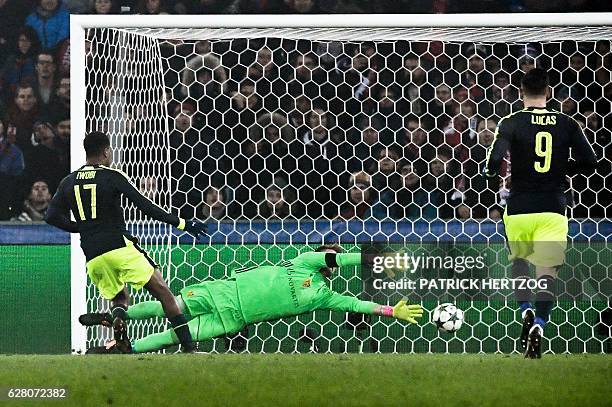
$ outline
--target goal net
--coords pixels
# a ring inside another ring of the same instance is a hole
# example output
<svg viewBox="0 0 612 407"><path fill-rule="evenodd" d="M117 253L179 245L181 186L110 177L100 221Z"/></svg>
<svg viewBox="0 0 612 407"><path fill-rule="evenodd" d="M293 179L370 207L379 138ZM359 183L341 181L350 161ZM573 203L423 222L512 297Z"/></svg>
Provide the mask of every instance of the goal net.
<svg viewBox="0 0 612 407"><path fill-rule="evenodd" d="M126 204L129 227L159 264L174 293L189 284L228 276L233 268L258 264L275 264L324 243L338 242L349 252L367 241L477 243L490 252L502 276L509 267L501 217L511 173L511 158L504 167L503 181L485 181L480 174L499 119L522 108L518 86L522 74L535 65L549 69L553 91L549 106L578 119L600 159L596 174L568 179L571 218L568 264L582 264L607 276L591 293L557 303L546 331L550 352L605 352L609 328L599 318L608 305L610 250L606 245L610 235L610 173L611 27L385 28L190 28L107 28L84 29L85 55L72 63L84 72L85 131L104 130L112 136L116 166L126 172L151 199L185 218L195 217L208 223L210 237L200 242L147 218ZM492 301L456 299L457 305L465 311L465 324L455 335L442 335L427 320L414 327L384 318L318 311L307 315L251 325L238 335L199 344L203 351L309 352L515 352L520 326L512 294ZM333 290L366 299L361 268L346 268L331 280ZM86 302L79 307L90 312L108 308L90 281L72 291L86 290ZM130 336L135 337L167 328L164 320L130 324ZM91 328L86 337L87 347L103 341L110 332ZM377 296L378 302L396 302L400 295ZM150 298L141 291L132 298L134 302ZM430 312L439 301L423 300Z"/></svg>

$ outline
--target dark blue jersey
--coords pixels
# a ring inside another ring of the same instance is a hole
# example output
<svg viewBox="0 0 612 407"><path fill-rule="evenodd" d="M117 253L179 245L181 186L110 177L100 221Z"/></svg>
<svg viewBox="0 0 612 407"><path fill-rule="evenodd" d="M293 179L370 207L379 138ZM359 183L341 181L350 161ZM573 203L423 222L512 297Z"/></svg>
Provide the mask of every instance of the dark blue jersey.
<svg viewBox="0 0 612 407"><path fill-rule="evenodd" d="M487 176L496 176L506 152L510 150L511 168L511 184L507 210L508 214L553 212L565 214L566 207L564 192L568 173L573 171L573 167L577 167L584 172L595 170L596 158L592 148L586 139L579 124L571 117L559 112L541 108L526 108L501 119L496 130L495 140L489 151L486 166ZM570 149L572 148L575 161L570 161Z"/></svg>
<svg viewBox="0 0 612 407"><path fill-rule="evenodd" d="M81 236L81 246L88 261L106 252L125 246L125 237L134 240L127 232L121 200L122 194L139 209L149 216L157 220L177 226L182 222L180 218L164 210L146 197L132 184L127 176L121 171L100 165L86 165L71 173L62 180L49 206L47 217L47 222L70 232L78 232ZM77 222L71 222L67 211L72 212Z"/></svg>

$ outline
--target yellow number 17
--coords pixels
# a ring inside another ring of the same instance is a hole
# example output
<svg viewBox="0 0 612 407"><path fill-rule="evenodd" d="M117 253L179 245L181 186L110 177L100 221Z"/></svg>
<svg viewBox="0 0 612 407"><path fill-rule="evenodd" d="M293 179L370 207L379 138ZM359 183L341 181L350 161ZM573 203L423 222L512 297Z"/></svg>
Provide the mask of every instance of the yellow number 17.
<svg viewBox="0 0 612 407"><path fill-rule="evenodd" d="M97 215L96 204L96 184L84 184L83 187L84 190L91 190L91 219L96 219ZM81 197L80 186L76 184L74 187L75 197L77 205L80 218L82 221L86 220Z"/></svg>
<svg viewBox="0 0 612 407"><path fill-rule="evenodd" d="M536 171L541 173L545 173L549 171L551 166L552 152L552 137L551 133L547 132L537 132L535 140L535 152L538 157L544 158L544 163L538 162L539 161L534 162L534 167Z"/></svg>

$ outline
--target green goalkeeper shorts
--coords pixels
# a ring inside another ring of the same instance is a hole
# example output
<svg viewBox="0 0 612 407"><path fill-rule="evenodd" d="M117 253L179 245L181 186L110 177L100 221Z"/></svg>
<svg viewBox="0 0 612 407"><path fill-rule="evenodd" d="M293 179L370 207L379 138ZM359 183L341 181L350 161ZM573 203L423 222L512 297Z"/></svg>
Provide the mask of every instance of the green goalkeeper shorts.
<svg viewBox="0 0 612 407"><path fill-rule="evenodd" d="M131 285L134 289L140 289L149 281L157 266L149 256L141 249L132 242L124 238L127 246L110 251L98 256L87 262L87 272L91 280L105 299L109 300L113 299L116 295L124 289L126 283Z"/></svg>
<svg viewBox="0 0 612 407"><path fill-rule="evenodd" d="M179 292L192 319L189 323L192 336L198 340L204 340L225 334L232 334L241 330L246 324L242 315L235 280L214 280L185 287Z"/></svg>
<svg viewBox="0 0 612 407"><path fill-rule="evenodd" d="M505 230L510 250L510 259L523 258L536 266L545 267L553 267L562 265L565 260L565 252L567 244L568 226L568 220L566 216L556 213L533 213L531 214L503 215Z"/></svg>

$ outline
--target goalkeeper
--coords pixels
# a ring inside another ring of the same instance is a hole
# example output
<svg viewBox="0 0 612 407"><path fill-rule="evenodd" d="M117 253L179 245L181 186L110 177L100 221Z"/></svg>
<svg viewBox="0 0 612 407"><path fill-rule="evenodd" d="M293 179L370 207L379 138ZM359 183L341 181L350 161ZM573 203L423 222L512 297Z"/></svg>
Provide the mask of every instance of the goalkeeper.
<svg viewBox="0 0 612 407"><path fill-rule="evenodd" d="M207 281L182 288L177 300L185 315L191 318L188 324L192 336L197 342L238 332L248 324L288 317L319 310L345 311L392 317L415 324L423 313L421 305L408 305L404 299L393 307L360 300L352 296L341 295L328 288L326 280L337 267L360 265L363 257L358 253L341 253L342 249L336 245L323 245L314 252L304 253L278 266L264 266L235 269L230 279ZM139 353L156 351L180 343L172 329L132 341L131 353ZM146 301L128 308L128 318L135 320L164 316L161 304L156 301ZM85 325L103 324L108 326L109 314L83 314L79 320ZM89 353L120 353L124 351L111 341L106 346L90 349Z"/></svg>

